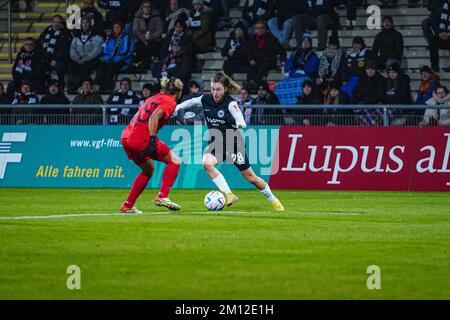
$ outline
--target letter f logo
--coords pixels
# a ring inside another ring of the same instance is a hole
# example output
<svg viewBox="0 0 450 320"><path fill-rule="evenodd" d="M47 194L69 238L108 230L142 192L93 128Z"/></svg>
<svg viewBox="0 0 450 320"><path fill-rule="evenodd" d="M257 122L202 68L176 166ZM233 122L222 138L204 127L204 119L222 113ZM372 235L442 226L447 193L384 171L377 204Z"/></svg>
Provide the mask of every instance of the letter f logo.
<svg viewBox="0 0 450 320"><path fill-rule="evenodd" d="M3 134L2 142L0 142L0 179L4 179L5 172L7 167L8 163L20 163L22 158L22 153L10 153L11 149L12 142L26 142L27 133L7 133L3 133Z"/></svg>

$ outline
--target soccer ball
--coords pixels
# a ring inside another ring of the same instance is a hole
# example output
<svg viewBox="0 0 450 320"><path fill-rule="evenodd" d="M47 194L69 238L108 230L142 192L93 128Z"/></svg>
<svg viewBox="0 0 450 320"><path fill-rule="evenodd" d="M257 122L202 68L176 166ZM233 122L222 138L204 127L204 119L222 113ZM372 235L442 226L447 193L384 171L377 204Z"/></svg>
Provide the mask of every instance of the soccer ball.
<svg viewBox="0 0 450 320"><path fill-rule="evenodd" d="M211 191L205 196L204 201L205 206L208 210L213 211L218 211L223 209L226 203L226 201L225 197L221 192L217 191Z"/></svg>

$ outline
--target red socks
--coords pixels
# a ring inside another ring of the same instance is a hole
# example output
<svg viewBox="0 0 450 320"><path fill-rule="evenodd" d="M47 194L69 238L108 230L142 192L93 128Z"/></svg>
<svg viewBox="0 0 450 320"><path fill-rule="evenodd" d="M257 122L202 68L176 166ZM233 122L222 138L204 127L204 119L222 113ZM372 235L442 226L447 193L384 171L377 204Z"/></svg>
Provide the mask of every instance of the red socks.
<svg viewBox="0 0 450 320"><path fill-rule="evenodd" d="M129 195L127 199L127 203L132 207L133 207L138 197L139 197L146 187L151 177L141 172L136 178L133 184Z"/></svg>
<svg viewBox="0 0 450 320"><path fill-rule="evenodd" d="M180 169L180 164L176 164L172 162L168 163L165 169L163 174L161 187L159 192L158 197L163 198L164 198L168 197L170 190L174 183L178 175L179 167Z"/></svg>

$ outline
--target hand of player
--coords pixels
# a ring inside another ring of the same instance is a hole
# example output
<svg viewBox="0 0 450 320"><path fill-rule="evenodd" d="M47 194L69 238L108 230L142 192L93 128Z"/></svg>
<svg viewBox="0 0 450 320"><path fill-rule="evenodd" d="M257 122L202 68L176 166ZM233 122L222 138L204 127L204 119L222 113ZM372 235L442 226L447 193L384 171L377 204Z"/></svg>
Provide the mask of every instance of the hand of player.
<svg viewBox="0 0 450 320"><path fill-rule="evenodd" d="M157 150L156 143L156 136L150 136L150 141L146 149L142 152L142 156L154 158L156 154L156 148Z"/></svg>
<svg viewBox="0 0 450 320"><path fill-rule="evenodd" d="M449 37L449 35L445 32L441 32L440 34L439 32L439 37L443 40L447 40Z"/></svg>
<svg viewBox="0 0 450 320"><path fill-rule="evenodd" d="M251 60L250 63L251 66L255 66L256 65L256 61L255 60Z"/></svg>

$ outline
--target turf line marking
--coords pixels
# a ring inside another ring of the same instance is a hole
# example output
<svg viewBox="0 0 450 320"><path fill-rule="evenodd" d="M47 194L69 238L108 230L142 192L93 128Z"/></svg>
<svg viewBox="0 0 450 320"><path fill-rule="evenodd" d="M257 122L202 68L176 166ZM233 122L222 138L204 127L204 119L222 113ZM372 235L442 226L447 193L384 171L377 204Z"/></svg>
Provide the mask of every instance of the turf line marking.
<svg viewBox="0 0 450 320"><path fill-rule="evenodd" d="M4 217L0 217L0 220L23 220L44 219L53 219L73 217L81 217L116 216L122 216L126 217L131 216L154 215L164 215L171 214L171 212L147 212L149 213L135 214L112 213L99 213L77 214L66 214L58 215L36 216L20 216Z"/></svg>

